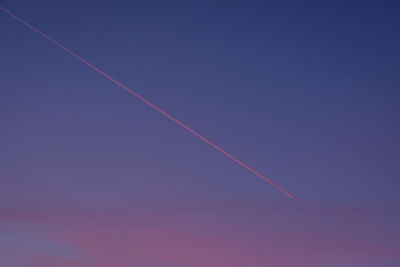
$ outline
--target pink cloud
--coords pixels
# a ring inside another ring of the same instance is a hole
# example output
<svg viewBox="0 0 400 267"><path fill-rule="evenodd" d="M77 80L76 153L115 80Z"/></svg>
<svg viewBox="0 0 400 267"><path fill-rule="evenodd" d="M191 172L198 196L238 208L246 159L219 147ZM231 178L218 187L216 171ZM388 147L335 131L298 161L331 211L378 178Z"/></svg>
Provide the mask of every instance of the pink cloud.
<svg viewBox="0 0 400 267"><path fill-rule="evenodd" d="M13 221L15 226L19 223L41 223L51 225L54 229L40 232L41 238L57 243L73 247L87 254L88 260L71 263L45 255L27 258L26 261L41 263L41 266L52 266L58 260L57 266L100 267L113 266L117 267L132 266L278 266L286 267L321 266L365 266L366 262L400 261L400 251L394 244L395 237L390 238L387 234L394 229L382 229L385 225L377 219L360 224L364 219L379 211L371 208L312 207L308 206L297 210L281 205L270 207L263 207L266 213L265 220L256 222L250 218L236 216L243 213L243 209L250 208L245 204L230 204L211 207L203 206L190 210L183 208L168 212L159 211L145 212L93 212L72 210L39 212L27 212L2 214L1 220ZM283 223L285 219L298 221L297 225ZM368 233L372 229L376 229L379 233ZM274 219L279 214L280 220ZM253 204L252 209L258 209ZM18 266L30 266L21 264Z"/></svg>

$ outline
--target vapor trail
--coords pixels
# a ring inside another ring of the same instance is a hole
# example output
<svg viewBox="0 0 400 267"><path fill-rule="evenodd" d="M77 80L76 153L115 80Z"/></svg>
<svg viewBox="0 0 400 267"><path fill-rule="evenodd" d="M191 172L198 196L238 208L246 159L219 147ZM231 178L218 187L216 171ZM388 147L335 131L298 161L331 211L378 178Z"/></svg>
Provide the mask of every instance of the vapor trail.
<svg viewBox="0 0 400 267"><path fill-rule="evenodd" d="M0 5L0 10L1 10L13 18L26 26L32 30L45 38L60 48L97 72L117 85L136 97L142 101L149 106L158 111L163 115L174 122L182 127L203 141L219 151L229 158L259 177L260 178L266 181L287 195L293 199L298 200L295 196L290 193L275 183L247 165L212 142L195 131L185 124L180 121L157 106L153 104L115 79L87 61L70 50L65 47L61 44L46 34L42 32L35 27L25 21L12 13Z"/></svg>

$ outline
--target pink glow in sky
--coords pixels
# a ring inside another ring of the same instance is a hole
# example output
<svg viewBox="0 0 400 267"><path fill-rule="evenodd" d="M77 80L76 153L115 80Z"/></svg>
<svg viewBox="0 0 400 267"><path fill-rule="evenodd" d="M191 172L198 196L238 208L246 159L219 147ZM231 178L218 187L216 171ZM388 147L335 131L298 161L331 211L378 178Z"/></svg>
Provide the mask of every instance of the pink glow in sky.
<svg viewBox="0 0 400 267"><path fill-rule="evenodd" d="M2 228L9 230L9 240L18 238L12 235L17 232L24 233L24 238L32 241L24 247L5 249L9 262L3 260L3 266L28 266L38 264L42 266L144 266L342 266L348 265L355 266L380 266L382 257L386 259L386 266L393 266L400 258L396 237L389 234L396 229L390 229L379 219L379 215L385 215L378 208L358 207L349 208L341 207L296 207L286 204L263 205L258 203L236 203L232 201L226 203L177 207L166 213L159 210L143 212L97 212L62 210L64 211L7 212L2 215ZM42 250L35 247L34 241L43 246ZM280 222L279 216L285 218L285 223ZM297 220L296 226L292 227L292 220ZM238 212L247 216L238 217ZM48 249L53 246L55 250Z"/></svg>

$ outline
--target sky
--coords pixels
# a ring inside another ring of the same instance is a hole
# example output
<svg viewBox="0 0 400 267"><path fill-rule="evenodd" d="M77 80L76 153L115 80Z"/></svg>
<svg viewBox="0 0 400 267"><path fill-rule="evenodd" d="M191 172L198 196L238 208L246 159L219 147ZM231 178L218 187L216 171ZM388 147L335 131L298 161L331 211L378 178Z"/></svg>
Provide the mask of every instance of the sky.
<svg viewBox="0 0 400 267"><path fill-rule="evenodd" d="M220 146L300 199L295 201L169 120L22 24L0 11L0 267L160 267L266 267L400 267L400 168L400 49L400 2L387 0L223 1L87 0L55 1L1 0L0 5L22 18Z"/></svg>

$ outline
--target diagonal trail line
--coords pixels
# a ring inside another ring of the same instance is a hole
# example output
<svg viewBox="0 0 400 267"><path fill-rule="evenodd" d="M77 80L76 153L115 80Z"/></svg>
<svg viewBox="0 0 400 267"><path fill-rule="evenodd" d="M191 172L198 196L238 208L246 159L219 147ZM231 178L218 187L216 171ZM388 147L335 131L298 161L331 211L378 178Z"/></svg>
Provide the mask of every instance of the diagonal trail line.
<svg viewBox="0 0 400 267"><path fill-rule="evenodd" d="M70 50L65 47L61 44L46 34L42 32L38 29L17 16L12 13L0 5L0 9L11 17L23 24L32 30L48 40L66 52L91 68L112 82L136 97L149 106L154 109L158 111L163 115L197 137L206 143L222 153L226 156L262 179L266 181L287 195L293 199L298 200L295 196L287 191L286 190L247 165L212 142L195 131L185 124L180 121L157 106L153 104L112 77L101 70Z"/></svg>

